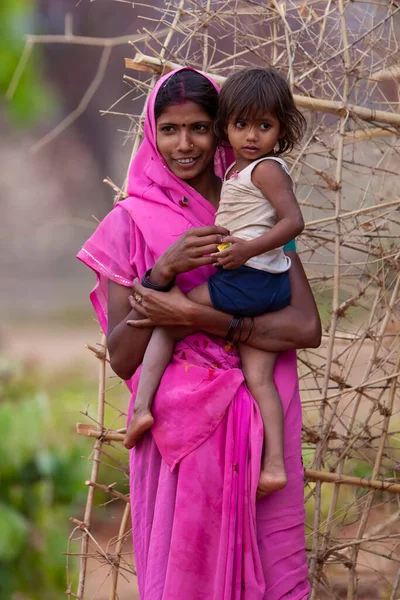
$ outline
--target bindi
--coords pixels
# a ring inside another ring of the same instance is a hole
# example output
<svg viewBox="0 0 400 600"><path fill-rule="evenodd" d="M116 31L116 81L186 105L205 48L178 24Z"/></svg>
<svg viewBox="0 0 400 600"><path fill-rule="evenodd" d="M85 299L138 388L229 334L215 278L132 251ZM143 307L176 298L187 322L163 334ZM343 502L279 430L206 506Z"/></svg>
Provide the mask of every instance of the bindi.
<svg viewBox="0 0 400 600"><path fill-rule="evenodd" d="M186 127L186 123L182 123L181 127L185 128Z"/></svg>

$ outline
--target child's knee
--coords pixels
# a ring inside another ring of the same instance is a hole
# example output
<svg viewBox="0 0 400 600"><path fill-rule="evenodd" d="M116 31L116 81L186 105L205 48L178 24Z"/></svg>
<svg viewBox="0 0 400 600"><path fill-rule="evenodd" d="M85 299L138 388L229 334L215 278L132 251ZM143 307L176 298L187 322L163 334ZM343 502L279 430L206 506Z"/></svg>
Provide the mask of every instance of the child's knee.
<svg viewBox="0 0 400 600"><path fill-rule="evenodd" d="M250 368L243 367L243 372L246 382L247 386L250 388L269 387L274 385L273 369L264 368L251 368L251 365Z"/></svg>

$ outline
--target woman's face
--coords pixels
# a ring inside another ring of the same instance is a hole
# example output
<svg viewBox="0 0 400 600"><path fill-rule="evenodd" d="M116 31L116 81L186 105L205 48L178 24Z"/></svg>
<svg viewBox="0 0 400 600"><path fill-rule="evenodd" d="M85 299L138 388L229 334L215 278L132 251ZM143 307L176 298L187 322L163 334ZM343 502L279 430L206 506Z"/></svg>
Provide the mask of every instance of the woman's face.
<svg viewBox="0 0 400 600"><path fill-rule="evenodd" d="M216 147L216 138L213 128L213 122L211 118L200 105L189 100L183 103L166 106L157 120L157 126L156 141L158 149L168 167L177 177L190 183L203 175L213 168L213 160Z"/></svg>

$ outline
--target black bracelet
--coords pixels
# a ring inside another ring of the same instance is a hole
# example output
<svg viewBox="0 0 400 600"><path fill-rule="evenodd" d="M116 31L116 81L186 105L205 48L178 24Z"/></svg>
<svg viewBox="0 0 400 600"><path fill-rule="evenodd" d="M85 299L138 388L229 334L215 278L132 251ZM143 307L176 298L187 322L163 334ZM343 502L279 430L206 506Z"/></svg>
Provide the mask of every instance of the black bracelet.
<svg viewBox="0 0 400 600"><path fill-rule="evenodd" d="M144 275L142 278L141 283L143 287L157 291L162 292L168 292L172 289L175 284L175 276L173 279L170 283L163 285L154 284L149 280L152 270L153 269L149 269Z"/></svg>
<svg viewBox="0 0 400 600"><path fill-rule="evenodd" d="M254 327L254 317L251 317L250 327L249 332L246 338L242 343L247 343L250 338L251 335Z"/></svg>

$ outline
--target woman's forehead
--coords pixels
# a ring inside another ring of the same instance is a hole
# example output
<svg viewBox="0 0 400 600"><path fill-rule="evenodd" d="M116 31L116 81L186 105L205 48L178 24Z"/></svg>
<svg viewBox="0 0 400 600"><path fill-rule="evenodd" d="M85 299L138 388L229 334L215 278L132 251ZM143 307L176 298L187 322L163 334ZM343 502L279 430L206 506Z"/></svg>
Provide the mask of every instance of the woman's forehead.
<svg viewBox="0 0 400 600"><path fill-rule="evenodd" d="M191 123L201 121L210 121L212 120L208 114L202 106L192 101L187 101L177 104L171 104L166 106L158 118L156 123Z"/></svg>

